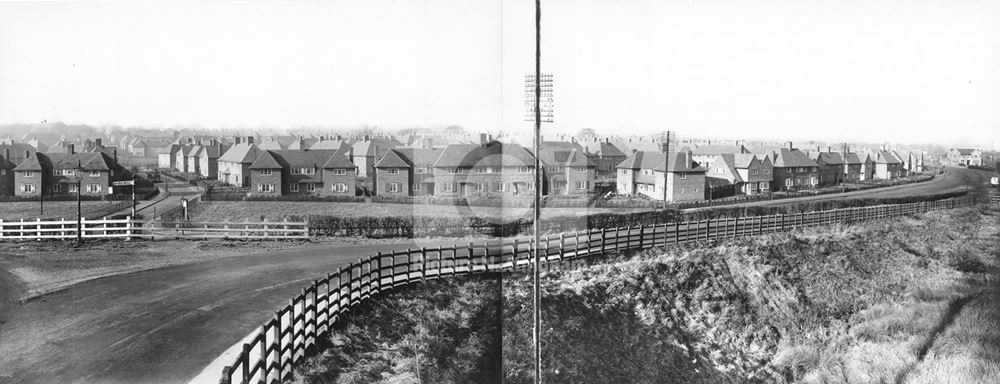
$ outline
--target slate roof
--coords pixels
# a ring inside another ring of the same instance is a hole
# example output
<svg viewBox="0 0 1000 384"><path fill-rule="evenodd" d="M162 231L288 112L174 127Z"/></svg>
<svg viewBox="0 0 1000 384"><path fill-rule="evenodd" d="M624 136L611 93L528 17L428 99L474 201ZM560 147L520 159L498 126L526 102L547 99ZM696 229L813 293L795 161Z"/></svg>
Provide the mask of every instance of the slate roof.
<svg viewBox="0 0 1000 384"><path fill-rule="evenodd" d="M346 148L339 149L341 150L334 151L334 153L322 166L323 169L340 169L344 168L351 169L357 169L356 165L348 158Z"/></svg>
<svg viewBox="0 0 1000 384"><path fill-rule="evenodd" d="M636 151L616 167L620 169L651 169L655 171L664 171L664 155L662 152L648 151ZM707 170L694 161L689 158L685 153L675 153L673 161L669 164L671 172L675 173L680 172L706 172Z"/></svg>
<svg viewBox="0 0 1000 384"><path fill-rule="evenodd" d="M817 167L818 164L801 151L797 149L782 148L778 151L776 151L777 156L776 157L772 164L775 167ZM776 153L772 152L772 156ZM769 153L761 153L765 155Z"/></svg>
<svg viewBox="0 0 1000 384"><path fill-rule="evenodd" d="M527 165L534 165L534 158L528 150L516 144L505 144L497 141L493 141L485 145L471 144L454 144L446 146L433 167L454 168L480 166L504 166L502 157L509 156ZM505 156L493 156L501 154Z"/></svg>
<svg viewBox="0 0 1000 384"><path fill-rule="evenodd" d="M308 148L311 150L339 150L345 147L350 147L345 141L339 140L320 140L322 141L317 141Z"/></svg>
<svg viewBox="0 0 1000 384"><path fill-rule="evenodd" d="M878 163L893 164L898 164L903 162L898 158L891 152L886 150L878 150L873 152L873 157L874 162Z"/></svg>
<svg viewBox="0 0 1000 384"><path fill-rule="evenodd" d="M118 168L112 159L106 154L102 152L79 152L74 154L60 153L39 153L24 161L13 170L18 171L42 171L47 168L50 169L74 169L79 166L88 171L93 170L99 170L106 171L114 168Z"/></svg>
<svg viewBox="0 0 1000 384"><path fill-rule="evenodd" d="M816 155L816 159L817 163L822 162L829 165L844 165L844 158L841 153L837 152L818 152Z"/></svg>
<svg viewBox="0 0 1000 384"><path fill-rule="evenodd" d="M24 160L14 168L14 171L44 171L38 157L37 153L35 156L32 156Z"/></svg>
<svg viewBox="0 0 1000 384"><path fill-rule="evenodd" d="M619 156L623 157L627 155L612 143L603 141L596 144L600 144L595 149L597 150L591 153L601 156L615 157Z"/></svg>
<svg viewBox="0 0 1000 384"><path fill-rule="evenodd" d="M242 163L252 163L262 152L255 144L241 143L233 146L217 159L219 162Z"/></svg>
<svg viewBox="0 0 1000 384"><path fill-rule="evenodd" d="M413 168L413 163L403 155L396 150L389 150L381 157L375 165L375 168Z"/></svg>
<svg viewBox="0 0 1000 384"><path fill-rule="evenodd" d="M960 155L968 156L972 155L975 150L976 149L966 148L955 148L955 149L959 154Z"/></svg>
<svg viewBox="0 0 1000 384"><path fill-rule="evenodd" d="M748 168L752 163L754 159L759 159L762 163L769 159L765 156L761 160L757 155L753 154L744 154L738 153L733 155L734 163L734 167L739 168Z"/></svg>
<svg viewBox="0 0 1000 384"><path fill-rule="evenodd" d="M338 151L330 150L269 150L264 152L250 166L251 169L300 168L307 168L312 167L319 168L325 165Z"/></svg>
<svg viewBox="0 0 1000 384"><path fill-rule="evenodd" d="M862 164L866 162L865 160L868 158L867 154L861 154L853 152L848 152L843 156L845 164Z"/></svg>
<svg viewBox="0 0 1000 384"><path fill-rule="evenodd" d="M735 182L742 182L744 181L738 171L737 171L735 154L721 153L718 158L712 165L712 167L725 166L729 171L733 178Z"/></svg>

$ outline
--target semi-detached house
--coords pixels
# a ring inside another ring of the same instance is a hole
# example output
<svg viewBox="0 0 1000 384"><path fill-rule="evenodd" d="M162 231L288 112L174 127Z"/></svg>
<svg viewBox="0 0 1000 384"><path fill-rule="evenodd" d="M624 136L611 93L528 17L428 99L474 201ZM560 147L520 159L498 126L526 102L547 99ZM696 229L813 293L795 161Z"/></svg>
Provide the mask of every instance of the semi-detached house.
<svg viewBox="0 0 1000 384"><path fill-rule="evenodd" d="M249 167L251 174L251 195L305 195L328 196L355 196L356 166L348 160L348 151L326 150L268 150L262 152Z"/></svg>
<svg viewBox="0 0 1000 384"><path fill-rule="evenodd" d="M644 195L656 200L664 200L664 189L666 189L666 200L672 202L688 202L705 200L707 184L706 175L706 169L694 161L690 151L684 150L672 155L668 171L665 162L665 156L662 152L648 151L635 151L618 166L617 185L617 193L624 195L630 195L637 194Z"/></svg>
<svg viewBox="0 0 1000 384"><path fill-rule="evenodd" d="M125 169L120 166L114 158L102 152L88 152L76 153L71 145L66 153L37 153L21 162L14 170L15 196L64 195L76 194L78 178L81 189L80 193L84 195L105 195L113 193L112 182L118 180L124 180L131 177Z"/></svg>
<svg viewBox="0 0 1000 384"><path fill-rule="evenodd" d="M535 187L534 176L534 156L520 145L502 143L498 141L487 141L480 144L454 144L446 146L433 167L433 174L435 189L434 194L438 196L451 197L473 197L484 198L533 193Z"/></svg>

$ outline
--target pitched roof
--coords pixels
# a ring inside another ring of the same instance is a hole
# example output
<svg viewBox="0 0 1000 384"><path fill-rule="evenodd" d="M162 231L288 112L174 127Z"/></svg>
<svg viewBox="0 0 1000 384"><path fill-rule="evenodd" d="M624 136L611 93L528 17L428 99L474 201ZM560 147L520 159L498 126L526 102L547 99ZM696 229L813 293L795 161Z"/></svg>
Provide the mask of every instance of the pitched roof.
<svg viewBox="0 0 1000 384"><path fill-rule="evenodd" d="M822 162L825 164L836 165L840 165L844 164L844 159L843 155L839 152L819 152L815 154L817 162Z"/></svg>
<svg viewBox="0 0 1000 384"><path fill-rule="evenodd" d="M733 177L735 182L742 182L744 181L739 173L736 168L736 163L735 154L721 153L716 161L711 164L711 168L722 166L726 167L729 171L729 172ZM751 156L752 161L752 155Z"/></svg>
<svg viewBox="0 0 1000 384"><path fill-rule="evenodd" d="M283 144L277 140L265 140L258 145L258 148L262 150L283 150L288 148L288 144Z"/></svg>
<svg viewBox="0 0 1000 384"><path fill-rule="evenodd" d="M543 146L542 149L540 159L544 165L559 165L569 167L596 167L595 163L587 157L581 148L576 148L572 146L549 147Z"/></svg>
<svg viewBox="0 0 1000 384"><path fill-rule="evenodd" d="M414 167L430 167L434 165L443 151L443 148L429 149L431 148L403 148L395 150L404 156L412 163Z"/></svg>
<svg viewBox="0 0 1000 384"><path fill-rule="evenodd" d="M311 150L339 150L345 146L349 146L345 141L339 140L321 140L317 141L308 148Z"/></svg>
<svg viewBox="0 0 1000 384"><path fill-rule="evenodd" d="M953 148L961 155L972 155L975 150L976 149L968 148Z"/></svg>
<svg viewBox="0 0 1000 384"><path fill-rule="evenodd" d="M817 167L818 164L801 151L797 149L782 148L778 151L772 152L771 155L777 155L772 165L775 167Z"/></svg>
<svg viewBox="0 0 1000 384"><path fill-rule="evenodd" d="M733 155L734 167L739 168L748 168L752 163L756 159L762 162L767 161L769 164L769 159L765 156L763 156L763 159L758 158L758 156L754 154L746 154L738 153Z"/></svg>
<svg viewBox="0 0 1000 384"><path fill-rule="evenodd" d="M413 167L412 162L396 150L389 150L381 157L375 165L375 168L406 168Z"/></svg>
<svg viewBox="0 0 1000 384"><path fill-rule="evenodd" d="M868 160L868 154L861 154L854 152L849 152L844 154L844 162L847 164L862 164Z"/></svg>
<svg viewBox="0 0 1000 384"><path fill-rule="evenodd" d="M222 156L218 158L218 162L243 163L252 163L262 152L255 144L242 143L231 146Z"/></svg>
<svg viewBox="0 0 1000 384"><path fill-rule="evenodd" d="M612 143L603 141L598 143L599 144L594 154L602 156L625 156L627 155Z"/></svg>
<svg viewBox="0 0 1000 384"><path fill-rule="evenodd" d="M616 167L620 169L651 169L655 171L664 171L664 155L662 152L650 151L636 151ZM675 153L673 159L670 163L670 172L706 172L707 170L692 160L684 151L680 153Z"/></svg>
<svg viewBox="0 0 1000 384"><path fill-rule="evenodd" d="M47 153L43 154L48 160L52 168L57 169L65 169L74 168L78 166L82 166L84 170L110 170L114 164L112 159L106 154L102 152L79 152L74 154L60 153ZM46 161L43 157L42 161Z"/></svg>
<svg viewBox="0 0 1000 384"><path fill-rule="evenodd" d="M335 152L322 166L322 168L327 169L342 169L340 168L357 169L356 165L348 158L346 149L342 149Z"/></svg>
<svg viewBox="0 0 1000 384"><path fill-rule="evenodd" d="M273 153L268 150L264 150L256 159L250 166L250 169L283 169L282 164L278 162Z"/></svg>
<svg viewBox="0 0 1000 384"><path fill-rule="evenodd" d="M516 144L506 144L493 140L485 145L471 144L454 144L446 146L433 167L453 167L492 166L503 166L505 162L503 158L512 157L520 163L526 165L534 165L534 156L524 148Z"/></svg>
<svg viewBox="0 0 1000 384"><path fill-rule="evenodd" d="M873 160L877 163L894 164L902 163L902 161L898 158L891 152L886 150L877 150L872 153Z"/></svg>
<svg viewBox="0 0 1000 384"><path fill-rule="evenodd" d="M38 157L37 153L35 156L32 156L24 160L14 168L14 171L44 171Z"/></svg>

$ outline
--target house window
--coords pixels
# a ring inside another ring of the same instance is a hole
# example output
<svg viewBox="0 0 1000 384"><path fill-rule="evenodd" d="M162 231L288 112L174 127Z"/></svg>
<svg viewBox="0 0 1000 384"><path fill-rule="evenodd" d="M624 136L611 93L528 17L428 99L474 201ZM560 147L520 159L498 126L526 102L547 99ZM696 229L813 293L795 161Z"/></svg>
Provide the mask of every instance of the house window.
<svg viewBox="0 0 1000 384"><path fill-rule="evenodd" d="M584 167L585 168L577 168L577 173L584 173L588 172L588 169Z"/></svg>
<svg viewBox="0 0 1000 384"><path fill-rule="evenodd" d="M289 185L289 190L292 192L299 192L299 184L297 183L292 183L290 184Z"/></svg>
<svg viewBox="0 0 1000 384"><path fill-rule="evenodd" d="M679 173L678 176L679 174L679 179L685 179L687 178L687 174L685 173Z"/></svg>
<svg viewBox="0 0 1000 384"><path fill-rule="evenodd" d="M240 181L240 176L238 175L234 175L234 177L235 183L239 183Z"/></svg>
<svg viewBox="0 0 1000 384"><path fill-rule="evenodd" d="M751 171L751 175L758 175L759 170L757 169L752 169Z"/></svg>
<svg viewBox="0 0 1000 384"><path fill-rule="evenodd" d="M53 184L51 189L53 193L60 193L61 191L61 184L55 183L57 184Z"/></svg>
<svg viewBox="0 0 1000 384"><path fill-rule="evenodd" d="M334 192L339 192L344 193L342 192L347 192L347 185L344 183L335 183L332 188Z"/></svg>
<svg viewBox="0 0 1000 384"><path fill-rule="evenodd" d="M621 172L622 175L627 175L629 174L629 170L627 169L622 169Z"/></svg>
<svg viewBox="0 0 1000 384"><path fill-rule="evenodd" d="M312 192L314 192L316 189L316 184L314 183L307 183L306 186L307 191Z"/></svg>
<svg viewBox="0 0 1000 384"><path fill-rule="evenodd" d="M390 192L397 193L401 191L401 187L400 183L387 183L388 191Z"/></svg>
<svg viewBox="0 0 1000 384"><path fill-rule="evenodd" d="M90 177L99 177L101 176L101 172L99 171L91 171L90 173Z"/></svg>
<svg viewBox="0 0 1000 384"><path fill-rule="evenodd" d="M816 177L812 177L811 180L811 184L813 185L817 185L817 179Z"/></svg>
<svg viewBox="0 0 1000 384"><path fill-rule="evenodd" d="M33 184L21 184L21 191L25 193L33 193L35 190L35 185Z"/></svg>
<svg viewBox="0 0 1000 384"><path fill-rule="evenodd" d="M445 192L453 192L454 190L454 183L448 182L442 184Z"/></svg>
<svg viewBox="0 0 1000 384"><path fill-rule="evenodd" d="M411 187L413 191L420 191L422 190L422 186L420 183L416 183L411 186Z"/></svg>
<svg viewBox="0 0 1000 384"><path fill-rule="evenodd" d="M521 173L528 173L530 172L529 167L518 167L518 172Z"/></svg>
<svg viewBox="0 0 1000 384"><path fill-rule="evenodd" d="M99 184L89 184L86 191L89 193L100 193L103 187Z"/></svg>
<svg viewBox="0 0 1000 384"><path fill-rule="evenodd" d="M653 171L648 169L642 169L643 175L652 175L653 173Z"/></svg>
<svg viewBox="0 0 1000 384"><path fill-rule="evenodd" d="M589 188L588 187L589 182L585 180L583 181L577 181L577 189L581 190L585 190Z"/></svg>
<svg viewBox="0 0 1000 384"><path fill-rule="evenodd" d="M395 175L399 173L399 169L397 168L388 168L387 170L387 174L391 175Z"/></svg>
<svg viewBox="0 0 1000 384"><path fill-rule="evenodd" d="M767 182L760 182L759 184L759 188L761 191L765 191L768 190L769 186Z"/></svg>
<svg viewBox="0 0 1000 384"><path fill-rule="evenodd" d="M24 171L23 176L24 177L32 177L34 176L34 172L32 171Z"/></svg>
<svg viewBox="0 0 1000 384"><path fill-rule="evenodd" d="M334 175L345 175L347 174L347 170L345 169L334 169L334 172L333 170Z"/></svg>
<svg viewBox="0 0 1000 384"><path fill-rule="evenodd" d="M486 183L482 182L477 182L476 185L476 191L480 192L485 191L486 187Z"/></svg>
<svg viewBox="0 0 1000 384"><path fill-rule="evenodd" d="M791 187L795 184L794 183L793 179L789 178L790 179L786 179L786 187Z"/></svg>
<svg viewBox="0 0 1000 384"><path fill-rule="evenodd" d="M768 175L772 172L771 171L770 169L764 169L764 175Z"/></svg>
<svg viewBox="0 0 1000 384"><path fill-rule="evenodd" d="M506 189L506 184L502 182L497 182L496 185L496 190L499 191L504 192L508 189Z"/></svg>
<svg viewBox="0 0 1000 384"><path fill-rule="evenodd" d="M76 184L70 184L68 188L68 192L71 193L76 193L78 190L78 185Z"/></svg>
<svg viewBox="0 0 1000 384"><path fill-rule="evenodd" d="M720 168L717 168L717 174L724 174L724 171L722 167L718 167Z"/></svg>
<svg viewBox="0 0 1000 384"><path fill-rule="evenodd" d="M260 171L259 169L259 174L263 176L269 176L273 173L271 173L271 169L261 169Z"/></svg>

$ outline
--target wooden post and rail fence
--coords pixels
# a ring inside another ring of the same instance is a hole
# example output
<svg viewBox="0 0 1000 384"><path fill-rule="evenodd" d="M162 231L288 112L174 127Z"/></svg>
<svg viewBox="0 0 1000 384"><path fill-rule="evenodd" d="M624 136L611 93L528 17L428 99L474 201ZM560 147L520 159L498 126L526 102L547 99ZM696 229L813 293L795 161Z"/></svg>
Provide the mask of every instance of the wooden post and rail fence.
<svg viewBox="0 0 1000 384"><path fill-rule="evenodd" d="M76 218L70 219L23 221L8 221L0 220L0 241L63 239L76 239L78 230L82 239L172 239L176 238L191 239L208 239L217 238L261 240L310 239L309 228L306 222L283 221L241 222L208 222L140 220L128 217L120 219L103 218L99 219L80 219L80 230Z"/></svg>
<svg viewBox="0 0 1000 384"><path fill-rule="evenodd" d="M380 292L404 285L448 276L507 271L530 268L533 244L531 240L514 238L441 247L412 249L378 254L359 260L313 282L263 324L230 365L223 369L220 383L270 383L289 378L296 364L302 361L307 349L315 345L350 308ZM962 197L936 201L837 209L822 211L749 217L728 218L616 228L597 229L546 236L539 241L543 250L542 262L551 265L615 251L632 250L698 241L728 239L786 231L806 227L872 221L938 210L972 206L985 199L967 195ZM989 201L998 202L997 196L992 196Z"/></svg>

